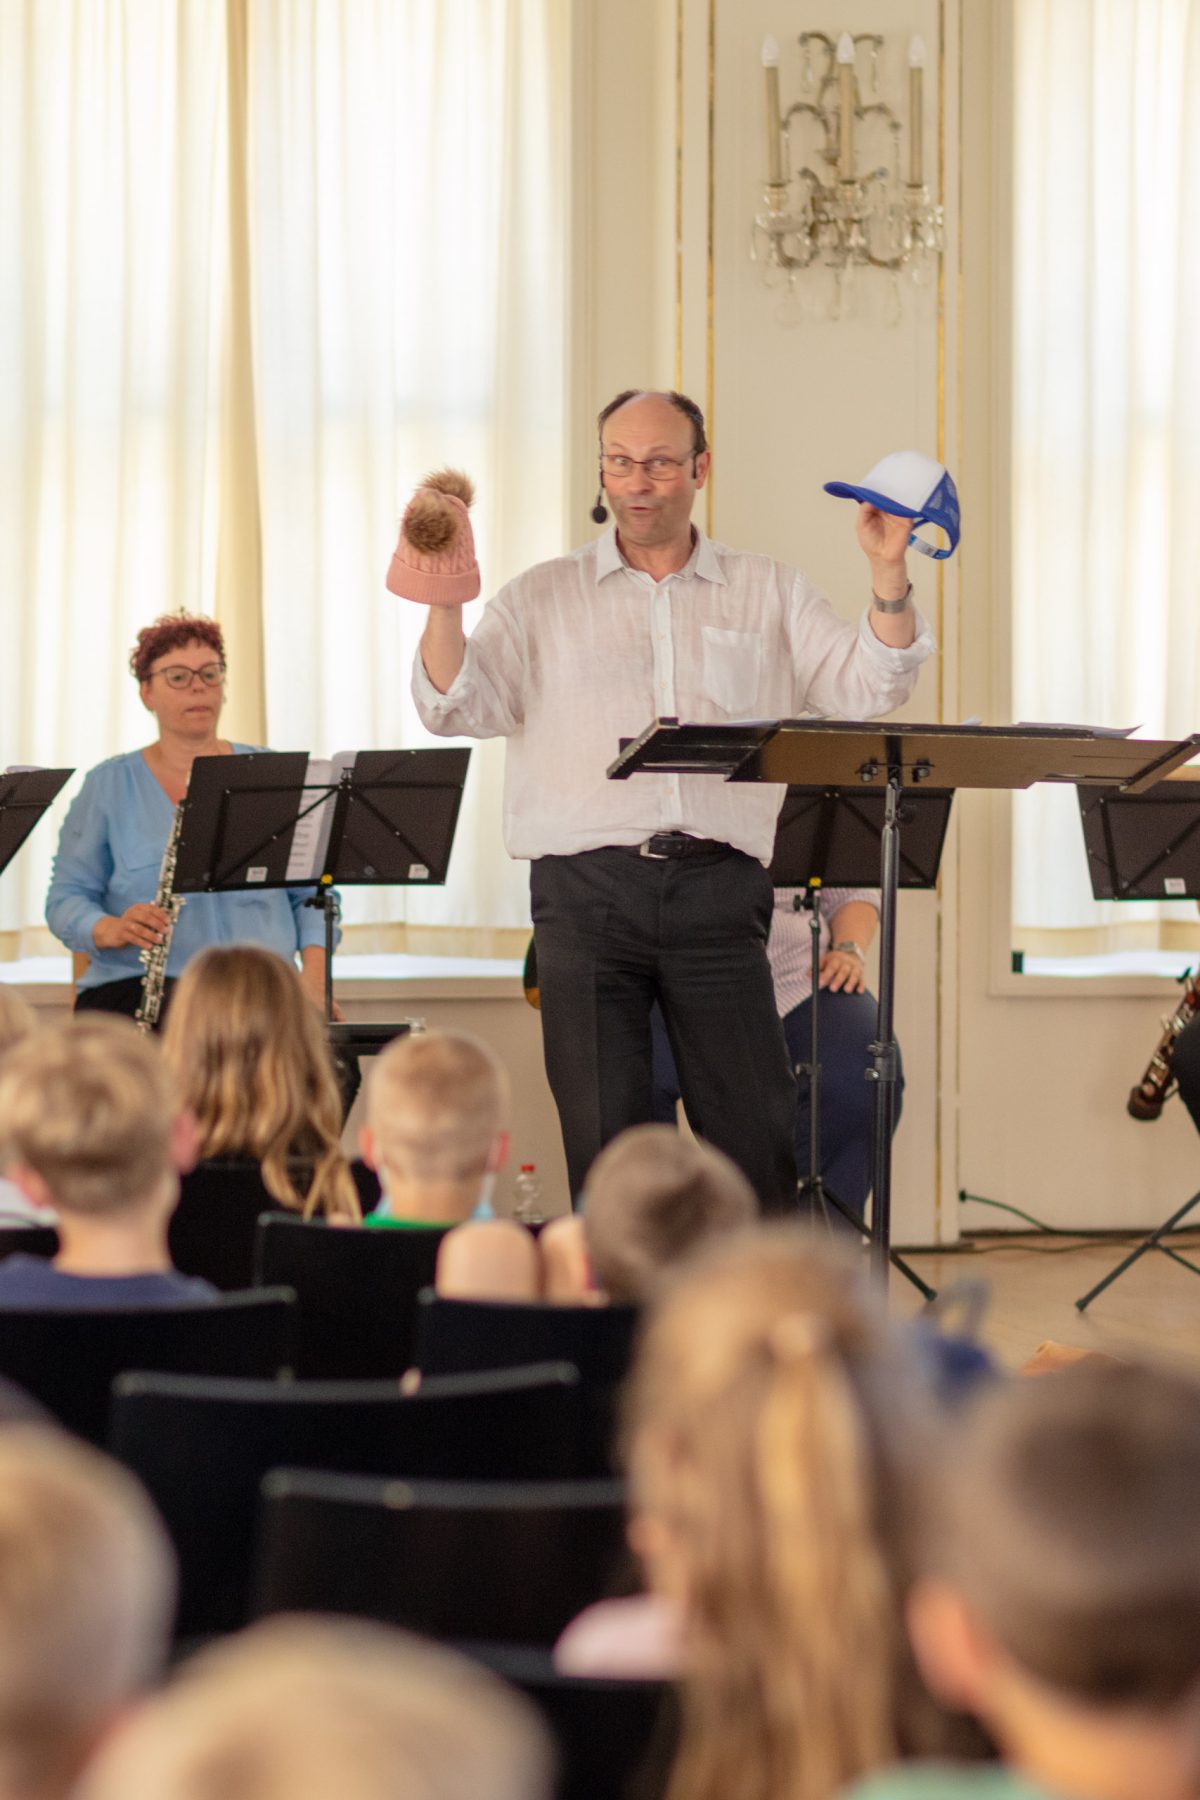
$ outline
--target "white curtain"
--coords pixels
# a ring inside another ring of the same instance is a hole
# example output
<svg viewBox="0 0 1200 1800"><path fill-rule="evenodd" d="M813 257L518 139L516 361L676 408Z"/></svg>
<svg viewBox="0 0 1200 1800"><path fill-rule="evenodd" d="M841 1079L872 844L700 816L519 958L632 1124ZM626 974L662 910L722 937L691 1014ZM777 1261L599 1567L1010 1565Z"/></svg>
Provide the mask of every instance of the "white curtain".
<svg viewBox="0 0 1200 1800"><path fill-rule="evenodd" d="M220 431L217 329L223 279L224 50L221 8L137 0L0 0L0 768L16 761L82 768L147 738L146 717L124 662L138 627L169 606L211 610L216 542L216 470ZM43 822L0 882L0 927L9 956L36 946L57 819Z"/></svg>
<svg viewBox="0 0 1200 1800"><path fill-rule="evenodd" d="M259 0L250 13L250 226L258 435L261 472L267 720L271 744L331 750L429 743L409 698L409 669L425 612L386 593L383 582L405 497L426 470L450 462L476 477L474 529L486 594L523 567L562 549L565 338L566 13L559 0L362 0L343 6ZM501 743L476 744L447 889L347 893L346 918L474 927L528 925L528 868L508 862L500 838Z"/></svg>
<svg viewBox="0 0 1200 1800"><path fill-rule="evenodd" d="M0 156L0 553L6 649L0 664L0 767L15 760L88 765L148 735L124 660L138 625L180 604L221 617L232 648L231 733L314 752L428 743L412 711L407 674L424 613L386 594L383 581L406 495L428 467L456 462L476 478L475 532L486 595L520 567L563 549L568 8L553 0L0 0L0 140L15 153ZM446 889L347 895L347 919L372 922L349 940L370 947L492 948L494 930L527 924L527 875L504 856L499 834L502 745L477 746ZM0 953L19 954L39 921L55 829L47 821L0 884Z"/></svg>
<svg viewBox="0 0 1200 1800"><path fill-rule="evenodd" d="M1147 735L1182 736L1200 727L1200 240L1196 227L1200 174L1200 6L1193 0L1016 0L1014 266L1014 717L1142 728ZM1018 797L1014 809L1014 925L1017 930L1075 932L1080 946L1171 940L1171 920L1196 921L1192 905L1123 906L1091 899L1074 791L1042 788Z"/></svg>

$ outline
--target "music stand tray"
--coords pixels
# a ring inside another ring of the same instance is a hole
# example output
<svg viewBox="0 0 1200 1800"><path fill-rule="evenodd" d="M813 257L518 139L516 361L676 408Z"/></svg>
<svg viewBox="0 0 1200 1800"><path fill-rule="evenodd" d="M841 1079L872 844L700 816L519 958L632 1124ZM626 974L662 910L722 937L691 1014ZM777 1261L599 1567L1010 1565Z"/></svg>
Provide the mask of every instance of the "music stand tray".
<svg viewBox="0 0 1200 1800"><path fill-rule="evenodd" d="M1118 901L1200 899L1200 781L1166 780L1134 796L1115 788L1077 791L1093 896ZM1200 1269L1163 1240L1200 1202L1200 1190L1154 1230L1147 1234L1113 1270L1074 1303L1081 1312L1147 1252L1157 1248L1196 1275Z"/></svg>
<svg viewBox="0 0 1200 1800"><path fill-rule="evenodd" d="M1120 787L1125 794L1144 791L1196 755L1200 733L1185 740L1137 740L1082 728L1047 726L984 727L807 720L757 721L726 726L659 719L623 747L607 772L611 779L626 779L641 771L710 773L731 781L764 781L787 785L854 786L887 790L879 884L881 896L879 1023L874 1056L875 1099L872 1249L878 1272L885 1276L890 1258L891 1146L898 1055L893 1026L895 974L896 896L899 883L899 815L901 795L915 787L1013 789L1044 781Z"/></svg>
<svg viewBox="0 0 1200 1800"><path fill-rule="evenodd" d="M23 768L0 772L0 874L6 869L44 814L74 773L74 769Z"/></svg>
<svg viewBox="0 0 1200 1800"><path fill-rule="evenodd" d="M338 905L333 886L441 885L446 878L470 755L468 748L348 752L331 764L314 765L305 752L269 752L196 758L186 796L175 878L176 892L246 891L261 888L311 886L325 920L326 952L325 978L327 1019L332 1022L332 951ZM393 1036L410 1027L406 1022L393 1028ZM355 1029L351 1025L340 1032L341 1042Z"/></svg>

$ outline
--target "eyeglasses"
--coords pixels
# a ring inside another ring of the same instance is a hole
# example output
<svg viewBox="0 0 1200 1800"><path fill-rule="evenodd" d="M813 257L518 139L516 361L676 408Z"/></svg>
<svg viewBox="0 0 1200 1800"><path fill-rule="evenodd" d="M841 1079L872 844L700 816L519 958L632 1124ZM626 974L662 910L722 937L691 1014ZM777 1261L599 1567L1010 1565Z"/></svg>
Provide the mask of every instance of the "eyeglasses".
<svg viewBox="0 0 1200 1800"><path fill-rule="evenodd" d="M659 455L646 459L636 459L623 454L602 453L600 460L603 472L609 476L626 477L632 474L635 468L643 468L650 479L656 482L666 482L677 478L680 471L690 459L695 474L696 453L680 459Z"/></svg>
<svg viewBox="0 0 1200 1800"><path fill-rule="evenodd" d="M221 684L225 678L226 668L222 662L212 662L195 669L182 665L172 665L151 672L147 679L162 676L170 688L177 690L190 689L197 677L205 687L215 687Z"/></svg>

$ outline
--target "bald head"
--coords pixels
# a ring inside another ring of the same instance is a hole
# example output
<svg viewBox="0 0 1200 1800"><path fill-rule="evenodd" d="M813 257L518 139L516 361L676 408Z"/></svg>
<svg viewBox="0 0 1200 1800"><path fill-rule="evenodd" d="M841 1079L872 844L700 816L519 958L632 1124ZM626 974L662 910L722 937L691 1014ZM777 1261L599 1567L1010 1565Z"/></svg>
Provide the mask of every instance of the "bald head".
<svg viewBox="0 0 1200 1800"><path fill-rule="evenodd" d="M619 412L625 414L624 424L636 419L639 424L649 424L653 430L660 427L668 432L682 420L686 426L682 434L682 451L697 456L708 449L704 417L698 405L687 396L674 390L644 390L628 389L620 393L603 408L598 416L598 429L602 451L605 446L606 426Z"/></svg>

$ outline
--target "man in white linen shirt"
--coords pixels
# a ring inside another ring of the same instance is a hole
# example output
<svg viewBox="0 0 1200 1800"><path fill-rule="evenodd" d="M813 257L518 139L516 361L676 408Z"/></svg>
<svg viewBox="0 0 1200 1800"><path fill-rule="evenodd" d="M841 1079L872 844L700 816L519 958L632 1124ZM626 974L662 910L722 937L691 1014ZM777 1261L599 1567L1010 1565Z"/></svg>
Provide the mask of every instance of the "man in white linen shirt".
<svg viewBox="0 0 1200 1800"><path fill-rule="evenodd" d="M703 722L816 715L879 716L906 700L934 643L912 604L905 557L912 521L860 505L857 537L870 564L873 598L857 626L846 624L802 574L770 558L715 544L691 524L692 505L711 468L702 413L683 395L628 391L599 414L601 478L617 527L581 549L520 574L494 597L468 641L458 607L431 607L414 668L413 689L420 717L437 735L507 736L504 835L510 855L529 858L546 1067L560 1116L572 1193L578 1196L593 1158L621 1129L652 1118L651 1007L661 1002L692 1127L743 1167L768 1212L795 1204L794 1084L765 954L774 897L767 870L783 788L728 784L708 775L639 775L618 783L605 778L621 737L637 735L656 715Z"/></svg>

